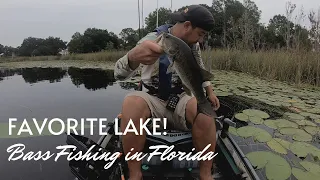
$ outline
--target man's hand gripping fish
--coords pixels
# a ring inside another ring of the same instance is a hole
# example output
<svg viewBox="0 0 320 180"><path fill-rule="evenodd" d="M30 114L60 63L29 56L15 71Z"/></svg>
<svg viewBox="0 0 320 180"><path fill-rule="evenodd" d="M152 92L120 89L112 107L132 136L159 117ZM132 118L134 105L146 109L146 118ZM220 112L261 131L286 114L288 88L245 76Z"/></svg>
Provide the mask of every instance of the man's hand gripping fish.
<svg viewBox="0 0 320 180"><path fill-rule="evenodd" d="M192 53L191 48L182 40L168 33L161 33L156 40L156 41L162 48L167 55L168 55L171 62L170 66L168 68L167 73L173 72L174 69L180 78L183 84L185 92L191 97L191 93L194 95L197 101L197 114L202 113L206 115L211 117L215 117L215 113L210 103L205 96L205 94L202 85L203 81L209 81L213 78L213 74L200 67Z"/></svg>

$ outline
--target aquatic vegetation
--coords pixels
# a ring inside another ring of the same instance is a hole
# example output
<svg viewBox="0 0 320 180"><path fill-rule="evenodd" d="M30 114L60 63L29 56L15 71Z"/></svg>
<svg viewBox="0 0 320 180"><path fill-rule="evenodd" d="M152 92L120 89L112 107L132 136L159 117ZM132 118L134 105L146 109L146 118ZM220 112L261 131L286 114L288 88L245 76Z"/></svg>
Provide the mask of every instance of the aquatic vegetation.
<svg viewBox="0 0 320 180"><path fill-rule="evenodd" d="M269 141L268 140L267 144L270 148L276 152L277 152L281 154L287 154L287 151L285 147L282 147L284 146L277 141L278 140L273 139Z"/></svg>
<svg viewBox="0 0 320 180"><path fill-rule="evenodd" d="M289 147L292 152L297 156L301 158L305 158L308 154L310 154L319 159L320 157L320 149L308 143L304 142L292 142Z"/></svg>
<svg viewBox="0 0 320 180"><path fill-rule="evenodd" d="M260 110L252 109L247 109L243 110L243 113L249 116L250 117L260 117L262 119L266 119L270 117L269 114Z"/></svg>
<svg viewBox="0 0 320 180"><path fill-rule="evenodd" d="M267 179L287 179L291 175L297 178L304 178L310 179L315 178L310 169L319 167L317 166L307 167L299 166L295 166L291 163L283 162L293 157L312 160L310 163L317 164L320 158L319 142L320 131L319 127L320 123L320 93L319 89L307 87L295 87L282 82L265 80L242 73L213 70L215 77L212 81L216 95L222 99L233 99L232 103L237 109L234 115L234 119L237 124L237 128L230 127L229 132L232 136L236 136L239 141L249 142L251 153L247 154L252 164L259 167L258 169L265 169ZM0 66L13 66L24 67L29 66L41 67L46 66L61 67L98 67L104 69L112 69L114 65L110 62L96 61L87 61L69 60L64 62L60 61L17 62L5 63L1 63ZM128 83L137 84L140 79L135 77L119 83ZM276 162L272 165L268 158ZM264 151L261 151L260 146L265 147Z"/></svg>
<svg viewBox="0 0 320 180"><path fill-rule="evenodd" d="M246 156L252 164L254 166L256 166L256 169L261 169L265 168L265 172L267 179L280 180L285 180L290 177L291 173L291 168L289 164L285 159L278 155L271 152L265 151L257 151L246 154Z"/></svg>
<svg viewBox="0 0 320 180"><path fill-rule="evenodd" d="M279 130L281 134L286 135L292 135L294 140L299 141L310 141L312 140L312 136L303 130L295 128L283 128Z"/></svg>
<svg viewBox="0 0 320 180"><path fill-rule="evenodd" d="M245 138L247 138L253 136L254 140L258 141L259 142L267 142L272 139L272 136L266 131L262 129L250 126L246 126L237 129L237 134L242 137Z"/></svg>
<svg viewBox="0 0 320 180"><path fill-rule="evenodd" d="M237 120L246 122L249 121L249 116L243 113L239 113L235 114L235 117Z"/></svg>

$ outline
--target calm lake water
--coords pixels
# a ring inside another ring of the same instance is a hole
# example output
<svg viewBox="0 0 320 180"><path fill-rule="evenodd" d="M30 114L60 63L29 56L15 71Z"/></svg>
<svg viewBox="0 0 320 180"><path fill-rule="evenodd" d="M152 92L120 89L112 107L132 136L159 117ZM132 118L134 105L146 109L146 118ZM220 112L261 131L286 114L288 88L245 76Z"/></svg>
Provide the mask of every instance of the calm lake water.
<svg viewBox="0 0 320 180"><path fill-rule="evenodd" d="M16 125L15 134L25 119L31 124L34 117L41 124L44 119L52 120L54 118L59 118L65 120L68 118L73 118L80 121L81 118L101 118L114 119L121 110L122 103L125 95L129 92L134 90L135 85L131 83L124 83L114 82L113 71L109 70L71 68L64 69L60 68L26 68L24 69L0 69L0 180L44 180L74 180L74 177L69 168L66 156L62 156L55 162L55 156L46 161L40 160L24 161L20 159L16 161L7 161L11 153L7 151L8 147L20 143L25 145L24 155L31 151L36 152L40 151L44 153L48 151L55 154L58 153L57 146L66 145L66 134L56 136L46 133L42 136L35 135L31 137L8 136L9 118L16 118L18 122L13 123ZM245 154L254 151L271 151L267 144L254 142L252 138L244 139L240 137L232 136ZM239 112L245 109L256 106L227 97L219 97L220 103L225 103L230 109L221 110L229 117L233 116L233 112ZM95 141L99 140L99 129L94 127L94 135L90 135L88 127L83 135ZM291 166L294 166L294 161L299 162L293 154L289 153L283 157L289 162ZM267 128L263 125L255 125L273 134L274 130ZM265 172L259 170L258 175L265 180ZM280 115L269 117L272 119L280 118ZM19 153L13 157L19 156Z"/></svg>
<svg viewBox="0 0 320 180"><path fill-rule="evenodd" d="M41 124L45 117L49 119L58 118L65 120L68 118L74 118L78 120L81 118L103 118L112 119L116 117L121 110L121 105L124 97L129 91L133 90L132 85L115 83L113 77L113 71L104 71L89 69L85 69L71 68L67 69L53 68L26 68L28 69L0 70L0 123L1 125L0 130L7 129L8 127L9 118L17 118L17 122L21 122L25 119L32 124L32 118L36 118ZM64 134L57 136L38 136L18 138L8 137L8 133L0 132L0 170L1 180L20 180L24 179L31 180L39 179L56 180L70 180L74 178L68 167L68 162L65 156L60 157L56 163L53 157L46 161L23 161L21 160L8 162L8 159L11 153L6 152L8 147L18 143L25 144L24 154L31 151L38 152L38 151L55 153L59 152L55 147L66 144L66 135ZM91 137L87 128L85 136L92 138L90 139L97 141L99 137L97 128ZM18 129L18 123L16 123Z"/></svg>

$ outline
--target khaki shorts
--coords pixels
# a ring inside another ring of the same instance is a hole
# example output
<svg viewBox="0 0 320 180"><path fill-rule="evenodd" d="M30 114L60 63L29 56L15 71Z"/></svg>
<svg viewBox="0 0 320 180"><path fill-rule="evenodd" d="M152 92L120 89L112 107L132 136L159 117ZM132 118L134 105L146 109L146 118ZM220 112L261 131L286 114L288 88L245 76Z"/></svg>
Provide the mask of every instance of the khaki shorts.
<svg viewBox="0 0 320 180"><path fill-rule="evenodd" d="M131 96L137 96L143 98L147 103L151 112L152 119L153 118L167 118L167 123L168 128L178 130L184 131L188 131L191 129L187 127L186 114L186 105L188 101L193 97L191 96L190 96L185 93L183 93L179 95L180 99L178 103L174 112L169 110L166 108L167 102L155 96L153 96L143 91L134 91L126 95L126 97ZM161 121L160 129L164 128L163 127L163 124ZM151 127L153 126L149 126L149 128Z"/></svg>

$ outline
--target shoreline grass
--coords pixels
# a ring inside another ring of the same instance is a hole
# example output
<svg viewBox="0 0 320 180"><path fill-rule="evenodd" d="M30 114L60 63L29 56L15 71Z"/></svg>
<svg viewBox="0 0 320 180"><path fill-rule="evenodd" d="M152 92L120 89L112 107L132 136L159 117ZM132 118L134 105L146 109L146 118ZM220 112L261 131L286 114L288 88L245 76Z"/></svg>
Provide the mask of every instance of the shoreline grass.
<svg viewBox="0 0 320 180"><path fill-rule="evenodd" d="M210 51L205 51L202 53L202 57L208 69L232 71L240 72L252 75L264 79L277 80L291 84L301 86L307 84L316 87L320 87L320 52L312 52L266 51L255 52L239 50L225 50L215 49ZM51 56L29 57L0 58L0 64L10 62L39 61L56 61L66 62L71 60L74 62L79 61L86 62L99 62L98 65L104 62L114 63L128 51L107 51L105 52L83 54L72 54L65 56Z"/></svg>
<svg viewBox="0 0 320 180"><path fill-rule="evenodd" d="M276 51L264 51L256 52L233 50L215 50L213 51L208 51L204 52L202 56L206 64L214 69L240 72L248 74L264 79L277 80L291 84L302 86L306 84L317 87L320 87L320 52L298 52ZM213 62L208 62L209 59Z"/></svg>
<svg viewBox="0 0 320 180"><path fill-rule="evenodd" d="M127 52L125 51L105 51L103 52L90 53L82 54L71 54L64 56L44 56L28 57L24 57L4 58L0 58L0 64L2 63L9 62L13 62L32 61L44 61L49 60L47 61L62 60L75 60L94 61L104 61L115 62Z"/></svg>

